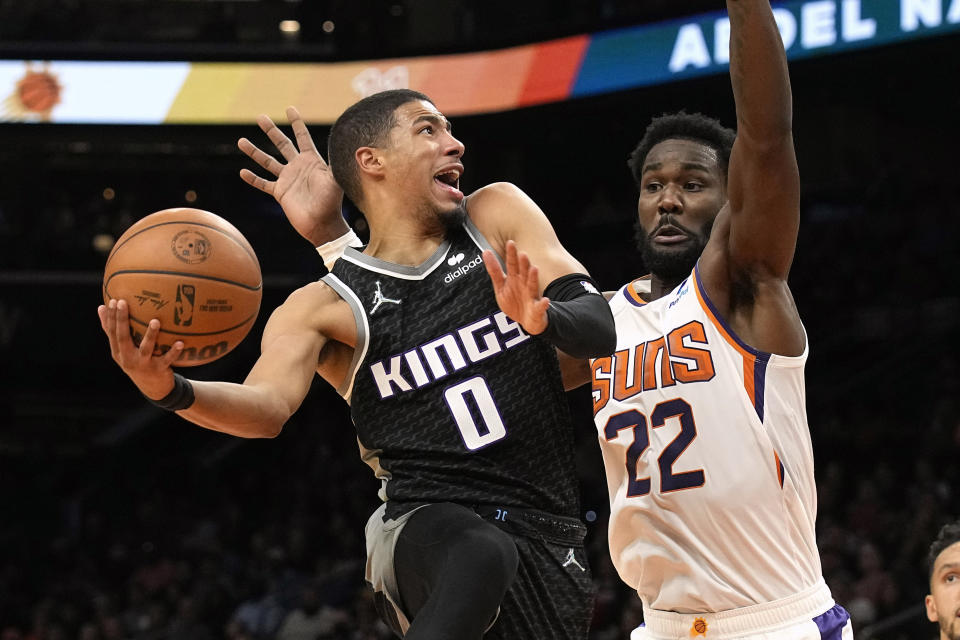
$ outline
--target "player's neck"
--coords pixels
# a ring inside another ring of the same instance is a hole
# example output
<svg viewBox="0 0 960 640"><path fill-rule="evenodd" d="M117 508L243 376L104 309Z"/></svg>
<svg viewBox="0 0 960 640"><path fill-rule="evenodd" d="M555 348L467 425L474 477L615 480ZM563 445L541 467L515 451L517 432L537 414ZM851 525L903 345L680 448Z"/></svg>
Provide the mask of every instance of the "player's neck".
<svg viewBox="0 0 960 640"><path fill-rule="evenodd" d="M442 224L427 226L408 219L385 219L374 218L368 220L370 227L370 240L364 253L371 256L391 263L412 266L420 265L430 257L445 239L446 231Z"/></svg>
<svg viewBox="0 0 960 640"><path fill-rule="evenodd" d="M680 284L686 278L665 279L653 274L650 279L650 301L658 299L668 294Z"/></svg>

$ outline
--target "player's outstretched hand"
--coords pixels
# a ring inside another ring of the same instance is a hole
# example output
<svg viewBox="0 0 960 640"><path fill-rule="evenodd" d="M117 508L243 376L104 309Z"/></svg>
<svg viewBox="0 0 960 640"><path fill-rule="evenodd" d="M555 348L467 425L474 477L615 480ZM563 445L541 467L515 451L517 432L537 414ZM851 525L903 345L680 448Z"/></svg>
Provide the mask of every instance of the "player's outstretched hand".
<svg viewBox="0 0 960 640"><path fill-rule="evenodd" d="M238 139L238 148L262 168L274 176L275 180L266 179L247 169L240 170L240 176L246 183L274 197L297 232L316 246L339 237L349 230L341 215L342 191L335 181L328 165L320 154L299 112L293 107L288 107L287 112L296 140L295 145L267 115L260 115L257 120L259 127L268 137L286 163L263 151L246 138Z"/></svg>
<svg viewBox="0 0 960 640"><path fill-rule="evenodd" d="M516 244L508 239L505 250L506 274L502 269L497 257L489 250L483 252L483 258L486 269L492 281L498 305L507 316L519 323L528 334L535 335L542 333L548 327L547 311L550 299L540 296L539 289L538 271L536 266L532 265L527 255L517 249Z"/></svg>
<svg viewBox="0 0 960 640"><path fill-rule="evenodd" d="M161 323L156 318L150 321L139 346L134 343L131 337L128 306L125 300L110 300L108 304L99 306L98 311L102 329L108 338L113 359L131 379L145 396L155 399L164 398L172 389L174 385L172 365L180 355L184 345L182 341L177 341L165 354L158 356L153 355Z"/></svg>

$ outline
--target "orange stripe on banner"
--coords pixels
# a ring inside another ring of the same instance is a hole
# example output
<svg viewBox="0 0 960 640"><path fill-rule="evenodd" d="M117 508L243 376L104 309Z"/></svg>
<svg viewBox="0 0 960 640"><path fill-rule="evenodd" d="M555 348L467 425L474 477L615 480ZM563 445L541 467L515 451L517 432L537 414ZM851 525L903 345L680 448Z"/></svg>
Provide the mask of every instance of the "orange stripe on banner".
<svg viewBox="0 0 960 640"><path fill-rule="evenodd" d="M783 478L782 467L780 459L778 454L775 450L775 457L776 469L778 481L782 488L784 483Z"/></svg>
<svg viewBox="0 0 960 640"><path fill-rule="evenodd" d="M527 46L480 54L470 54L446 57L433 61L411 73L411 85L431 97L445 115L505 110L515 107L534 55L533 47Z"/></svg>
<svg viewBox="0 0 960 640"><path fill-rule="evenodd" d="M568 99L590 41L590 36L583 35L552 41L538 45L518 100L517 106L525 106L560 100Z"/></svg>

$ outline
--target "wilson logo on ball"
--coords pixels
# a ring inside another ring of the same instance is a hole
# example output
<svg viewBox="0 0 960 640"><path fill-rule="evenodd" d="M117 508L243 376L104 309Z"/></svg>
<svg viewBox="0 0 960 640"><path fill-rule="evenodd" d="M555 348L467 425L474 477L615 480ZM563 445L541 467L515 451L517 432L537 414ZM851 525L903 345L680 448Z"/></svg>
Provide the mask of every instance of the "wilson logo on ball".
<svg viewBox="0 0 960 640"><path fill-rule="evenodd" d="M204 363L209 362L218 358L230 351L231 347L227 341L219 341L214 343L207 343L194 346L185 347L181 354L176 362L177 365L187 365L193 363ZM154 346L153 356L163 356L172 346L172 344L158 344ZM135 344L139 345L144 336L142 332L135 329L131 329L131 336Z"/></svg>
<svg viewBox="0 0 960 640"><path fill-rule="evenodd" d="M186 347L181 354L179 361L196 361L207 362L218 358L228 352L231 349L226 341L206 344L195 347Z"/></svg>
<svg viewBox="0 0 960 640"><path fill-rule="evenodd" d="M199 263L208 259L212 252L212 246L208 238L196 230L185 230L180 232L173 238L172 245L172 249L175 256L179 259L189 264Z"/></svg>

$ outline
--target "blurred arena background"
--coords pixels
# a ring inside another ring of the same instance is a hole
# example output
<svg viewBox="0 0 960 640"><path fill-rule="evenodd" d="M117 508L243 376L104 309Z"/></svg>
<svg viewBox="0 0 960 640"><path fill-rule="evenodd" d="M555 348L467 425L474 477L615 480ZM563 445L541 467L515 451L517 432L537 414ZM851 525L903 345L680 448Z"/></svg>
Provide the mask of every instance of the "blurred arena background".
<svg viewBox="0 0 960 640"><path fill-rule="evenodd" d="M189 374L240 381L257 354L259 335L269 312L296 287L319 276L323 268L313 249L291 230L273 200L240 182L238 170L250 166L235 144L242 135L268 147L253 120L198 124L57 123L57 106L6 88L0 128L0 640L117 640L129 638L326 638L368 640L391 637L376 619L363 584L363 524L376 503L377 483L359 459L346 406L320 383L278 439L251 442L205 431L148 405L111 360L96 317L103 263L115 237L142 215L172 206L195 206L227 217L253 242L265 275L264 303L257 326L237 351ZM906 39L795 56L791 63L795 108L795 138L803 184L803 217L791 284L811 341L807 383L820 500L818 532L824 570L837 600L852 612L860 638L909 639L936 637L923 612L926 549L941 524L960 515L960 348L960 290L953 275L960 272L960 123L960 0L817 0L787 3L824 35L826 14L867 40L873 11L915 21ZM318 63L464 54L652 25L673 29L725 5L719 0L62 0L0 0L0 59L16 66L18 78L51 60ZM465 192L496 179L517 183L543 207L566 245L607 289L644 272L631 240L636 197L625 160L652 116L683 108L735 123L729 80L722 66L704 75L453 117L456 134L466 145ZM619 581L605 554L606 492L585 388L569 395L580 422L579 460L598 596L592 639L622 639L639 620L638 600ZM325 142L326 122L311 126L319 145Z"/></svg>

